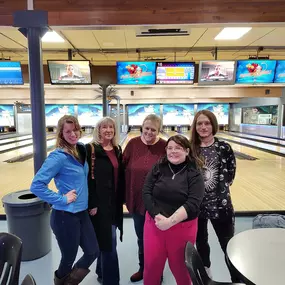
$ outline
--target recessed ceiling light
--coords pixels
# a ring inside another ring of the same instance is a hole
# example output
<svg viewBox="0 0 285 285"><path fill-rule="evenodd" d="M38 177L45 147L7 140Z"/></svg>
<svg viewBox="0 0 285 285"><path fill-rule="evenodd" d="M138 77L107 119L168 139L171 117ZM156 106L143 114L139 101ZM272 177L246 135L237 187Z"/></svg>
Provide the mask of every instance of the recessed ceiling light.
<svg viewBox="0 0 285 285"><path fill-rule="evenodd" d="M215 40L235 40L239 39L247 33L253 28L249 27L243 27L239 28L237 27L234 27L230 28L224 28L215 38Z"/></svg>
<svg viewBox="0 0 285 285"><path fill-rule="evenodd" d="M64 39L54 31L48 31L42 38L42 42L57 43L64 42Z"/></svg>

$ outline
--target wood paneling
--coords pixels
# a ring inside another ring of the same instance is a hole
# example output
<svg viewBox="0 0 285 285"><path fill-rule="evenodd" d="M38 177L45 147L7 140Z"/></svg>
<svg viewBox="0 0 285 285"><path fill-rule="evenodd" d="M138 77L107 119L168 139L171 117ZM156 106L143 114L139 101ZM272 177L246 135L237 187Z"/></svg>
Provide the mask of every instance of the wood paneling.
<svg viewBox="0 0 285 285"><path fill-rule="evenodd" d="M13 22L13 15L12 17L13 12L19 10L23 10L27 9L27 0L4 0L0 1L0 26L12 26Z"/></svg>
<svg viewBox="0 0 285 285"><path fill-rule="evenodd" d="M116 25L139 24L169 24L204 23L229 23L252 22L285 22L285 1L281 0L242 0L238 1L228 0L175 0L143 0L145 1L137 0L116 0L100 1L84 0L78 1L65 0L67 1L57 0L50 1L42 0L35 0L35 8L49 10L49 25Z"/></svg>
<svg viewBox="0 0 285 285"><path fill-rule="evenodd" d="M270 22L285 22L285 0L242 0L238 1L228 0L155 0L110 0L106 1L80 0L34 0L34 8L40 10L45 10L49 12L49 26L57 25L61 26L68 25L118 25L151 24L179 24L202 23L217 23ZM12 25L13 21L12 16L13 11L26 9L26 0L5 0L0 2L0 25Z"/></svg>

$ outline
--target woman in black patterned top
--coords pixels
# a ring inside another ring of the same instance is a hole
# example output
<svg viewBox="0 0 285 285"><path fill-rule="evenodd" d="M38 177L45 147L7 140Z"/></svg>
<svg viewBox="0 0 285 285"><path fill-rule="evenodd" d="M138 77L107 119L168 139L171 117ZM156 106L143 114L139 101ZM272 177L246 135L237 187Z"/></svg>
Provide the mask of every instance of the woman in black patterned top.
<svg viewBox="0 0 285 285"><path fill-rule="evenodd" d="M223 141L218 140L215 136L218 130L218 125L217 120L214 114L207 110L201 110L195 115L191 131L191 145L193 156L197 159L202 159L204 164L203 170L203 174L205 186L205 195L201 206L201 210L198 221L198 229L196 245L207 272L211 276L210 267L210 249L208 241L208 220L210 220L215 231L222 249L225 254L228 241L234 236L234 211L231 199L229 186L232 185L235 176L236 166L236 162L233 150L229 144ZM231 277L233 282L238 282L231 272Z"/></svg>

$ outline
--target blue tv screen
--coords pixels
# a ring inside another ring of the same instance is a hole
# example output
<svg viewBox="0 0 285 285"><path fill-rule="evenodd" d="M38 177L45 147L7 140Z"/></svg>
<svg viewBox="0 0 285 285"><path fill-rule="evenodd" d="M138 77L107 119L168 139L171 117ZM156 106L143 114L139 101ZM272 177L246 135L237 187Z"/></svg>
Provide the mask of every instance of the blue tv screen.
<svg viewBox="0 0 285 285"><path fill-rule="evenodd" d="M285 83L285 60L278 60L277 62L275 74L274 83Z"/></svg>
<svg viewBox="0 0 285 285"><path fill-rule="evenodd" d="M274 79L275 70L276 66L276 60L256 60L252 59L254 60L245 60L239 61L237 62L237 66L236 83L248 84L249 83L272 83Z"/></svg>
<svg viewBox="0 0 285 285"><path fill-rule="evenodd" d="M0 85L20 85L24 84L22 74L21 66L20 62L0 61Z"/></svg>
<svg viewBox="0 0 285 285"><path fill-rule="evenodd" d="M193 121L194 117L194 104L164 104L163 107L163 125L191 125Z"/></svg>
<svg viewBox="0 0 285 285"><path fill-rule="evenodd" d="M133 105L128 105L128 115L129 125L134 126L141 126L146 116L150 114L155 114L159 116L160 116L160 105L158 104L135 104Z"/></svg>
<svg viewBox="0 0 285 285"><path fill-rule="evenodd" d="M159 62L158 64L157 62L156 77L156 83L159 84L193 84L194 80L195 70L195 63L193 62Z"/></svg>
<svg viewBox="0 0 285 285"><path fill-rule="evenodd" d="M117 82L118 84L135 85L142 85L155 84L156 75L156 62L117 62Z"/></svg>
<svg viewBox="0 0 285 285"><path fill-rule="evenodd" d="M197 105L197 111L206 110L208 110L212 112L216 116L218 123L224 125L229 123L229 104L217 103L202 103Z"/></svg>

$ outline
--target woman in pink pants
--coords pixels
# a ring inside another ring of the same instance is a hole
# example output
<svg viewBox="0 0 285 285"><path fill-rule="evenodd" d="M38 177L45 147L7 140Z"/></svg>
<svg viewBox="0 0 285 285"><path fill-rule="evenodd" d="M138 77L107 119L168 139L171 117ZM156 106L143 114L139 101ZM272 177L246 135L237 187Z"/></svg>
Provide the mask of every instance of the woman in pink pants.
<svg viewBox="0 0 285 285"><path fill-rule="evenodd" d="M145 258L144 275L144 285L160 285L162 275L167 258L169 265L178 285L191 285L191 280L184 262L184 251L187 240L194 244L196 240L197 228L197 219L199 212L200 205L204 195L204 184L202 176L200 172L197 168L202 165L202 161L195 161L190 154L190 142L183 136L177 135L169 138L166 148L167 155L159 163L155 164L153 168L147 175L143 190L143 199L147 211L144 229L144 254Z"/></svg>

